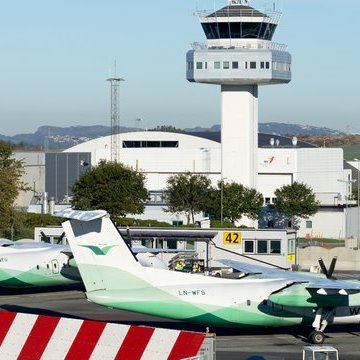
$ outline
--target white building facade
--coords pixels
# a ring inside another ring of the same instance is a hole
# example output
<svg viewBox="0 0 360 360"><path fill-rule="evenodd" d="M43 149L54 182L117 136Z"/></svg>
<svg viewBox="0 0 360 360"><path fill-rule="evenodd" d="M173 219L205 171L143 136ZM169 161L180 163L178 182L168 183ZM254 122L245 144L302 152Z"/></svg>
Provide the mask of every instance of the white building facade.
<svg viewBox="0 0 360 360"><path fill-rule="evenodd" d="M311 218L302 220L298 235L311 238L322 237L345 238L352 232L350 228L356 226L356 222L346 221L346 212L350 212L347 206L347 198L351 192L351 171L344 168L342 149L330 148L305 148L300 145L277 146L275 142L273 146L266 146L258 148L258 191L263 194L265 201L264 205L272 204L276 201L274 193L276 189L284 185L291 184L296 181L305 183L312 188L321 205L319 212ZM145 213L137 217L145 219L155 219L176 224L185 223L185 217L164 212L166 205L163 196L163 191L170 176L189 171L198 174L203 174L209 177L215 186L221 178L221 143L200 137L180 133L154 132L141 131L129 133L119 134L119 161L145 174L146 180L146 186L150 193L150 199L146 207ZM92 140L69 148L64 152L91 153L91 165L96 165L102 160L110 160L110 136ZM263 220L258 224L263 228L274 228L287 227L288 223L274 222L271 215L265 213ZM202 218L204 214L198 214L196 221Z"/></svg>

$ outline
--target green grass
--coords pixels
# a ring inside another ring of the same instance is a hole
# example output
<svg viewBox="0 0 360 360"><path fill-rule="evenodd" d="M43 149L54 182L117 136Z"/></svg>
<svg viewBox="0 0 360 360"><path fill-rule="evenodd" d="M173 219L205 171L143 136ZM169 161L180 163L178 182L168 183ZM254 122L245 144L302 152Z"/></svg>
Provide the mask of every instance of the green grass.
<svg viewBox="0 0 360 360"><path fill-rule="evenodd" d="M341 148L343 148L344 154L344 158L349 161L355 159L360 159L360 144L353 144L349 145L342 145Z"/></svg>

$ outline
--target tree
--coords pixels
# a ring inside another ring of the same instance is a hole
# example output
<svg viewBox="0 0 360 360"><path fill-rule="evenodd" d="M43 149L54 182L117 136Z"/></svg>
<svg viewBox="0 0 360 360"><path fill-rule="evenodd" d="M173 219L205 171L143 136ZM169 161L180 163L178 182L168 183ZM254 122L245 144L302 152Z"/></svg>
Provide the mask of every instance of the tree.
<svg viewBox="0 0 360 360"><path fill-rule="evenodd" d="M187 217L187 223L189 224L191 218L191 222L194 223L194 216L196 212L206 211L208 206L211 192L211 181L206 176L187 172L188 173L175 175L168 178L165 191L168 203L168 207L165 211L176 213L180 213L185 212Z"/></svg>
<svg viewBox="0 0 360 360"><path fill-rule="evenodd" d="M263 198L262 194L251 188L244 187L243 185L234 182L226 183L219 181L217 189L215 189L212 197L213 201L210 210L217 219L221 219L221 213L222 215L222 220L227 220L234 224L235 222L240 220L243 215L255 220L259 218L263 204Z"/></svg>
<svg viewBox="0 0 360 360"><path fill-rule="evenodd" d="M0 140L0 215L0 227L5 228L13 228L15 221L15 208L14 210L15 201L21 191L26 191L31 189L21 180L24 172L23 161L14 159L11 145Z"/></svg>
<svg viewBox="0 0 360 360"><path fill-rule="evenodd" d="M77 209L84 210L105 209L111 216L118 217L128 214L136 214L143 213L146 199L148 199L148 193L145 187L145 176L129 167L113 162L102 161L96 166L91 168L80 176L80 178L76 181L72 187L73 194L72 205Z"/></svg>
<svg viewBox="0 0 360 360"><path fill-rule="evenodd" d="M290 185L285 185L275 191L276 201L274 208L279 212L291 218L292 227L294 227L297 218L307 218L314 214L318 211L319 203L316 199L312 188L303 183L295 182Z"/></svg>

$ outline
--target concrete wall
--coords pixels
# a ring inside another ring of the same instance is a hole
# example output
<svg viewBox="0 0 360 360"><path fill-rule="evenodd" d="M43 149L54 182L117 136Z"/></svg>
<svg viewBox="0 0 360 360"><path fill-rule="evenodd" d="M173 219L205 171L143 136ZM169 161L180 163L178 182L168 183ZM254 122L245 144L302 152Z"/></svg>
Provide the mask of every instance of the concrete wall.
<svg viewBox="0 0 360 360"><path fill-rule="evenodd" d="M302 249L298 249L298 262L303 270L308 270L312 266L318 265L318 259L321 258L324 260L326 266L329 266L334 256L337 256L336 270L347 271L360 271L360 250L356 250L350 249L343 247L337 247L329 250L321 247L316 246L312 246Z"/></svg>

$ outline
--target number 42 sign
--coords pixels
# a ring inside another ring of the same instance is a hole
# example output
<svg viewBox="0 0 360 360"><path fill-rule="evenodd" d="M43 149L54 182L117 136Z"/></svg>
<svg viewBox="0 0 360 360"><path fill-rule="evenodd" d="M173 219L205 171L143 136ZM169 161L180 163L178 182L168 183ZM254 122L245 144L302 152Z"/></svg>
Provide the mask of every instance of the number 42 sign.
<svg viewBox="0 0 360 360"><path fill-rule="evenodd" d="M241 244L241 238L242 240L241 233L242 232L224 232L223 235L223 243L226 244L230 244L237 245Z"/></svg>

